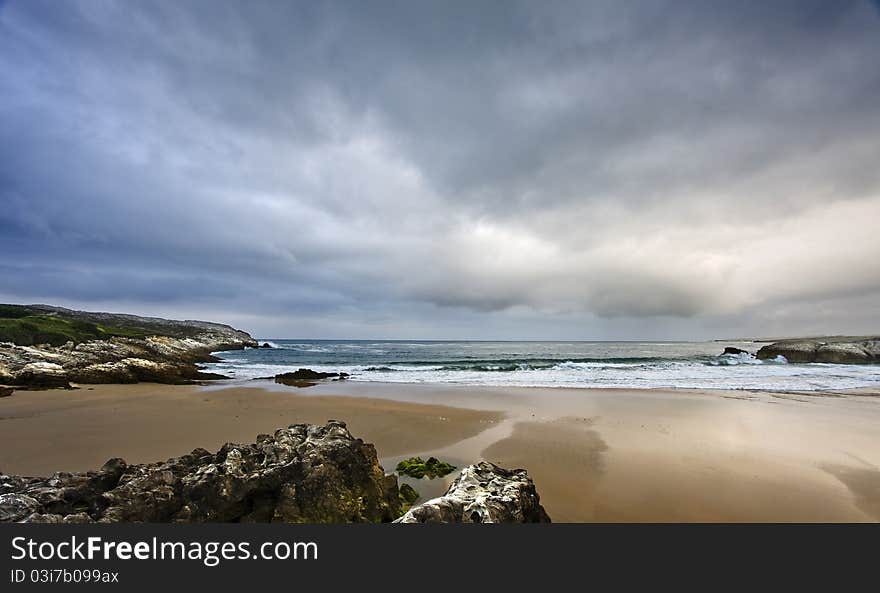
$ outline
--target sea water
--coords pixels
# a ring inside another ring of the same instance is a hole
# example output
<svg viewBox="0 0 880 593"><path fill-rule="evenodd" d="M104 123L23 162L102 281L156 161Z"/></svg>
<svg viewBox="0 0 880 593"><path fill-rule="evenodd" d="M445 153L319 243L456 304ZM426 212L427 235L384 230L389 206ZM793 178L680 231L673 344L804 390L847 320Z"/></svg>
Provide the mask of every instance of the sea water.
<svg viewBox="0 0 880 593"><path fill-rule="evenodd" d="M880 365L792 364L781 358L762 361L750 354L720 355L725 346L734 346L753 353L764 344L746 342L536 342L430 341L375 341L283 340L267 340L273 347L223 352L218 354L222 361L208 365L211 370L240 380L264 377L305 367L320 371L342 371L350 374L353 381L463 384L467 385L602 388L688 388L774 390L833 390L866 387L880 387Z"/></svg>

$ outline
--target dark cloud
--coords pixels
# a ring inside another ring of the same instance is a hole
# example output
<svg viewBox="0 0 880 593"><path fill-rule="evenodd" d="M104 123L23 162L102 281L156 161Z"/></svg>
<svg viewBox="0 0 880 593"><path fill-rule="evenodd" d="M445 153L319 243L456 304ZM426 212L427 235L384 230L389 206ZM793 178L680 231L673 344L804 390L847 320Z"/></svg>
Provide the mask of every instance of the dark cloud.
<svg viewBox="0 0 880 593"><path fill-rule="evenodd" d="M880 216L880 105L880 34L877 3L812 1L671 3L397 2L72 2L14 1L0 4L0 261L2 298L240 320L259 333L274 335L446 337L678 337L775 332L848 331L875 312L869 300L880 293L879 238L873 227Z"/></svg>

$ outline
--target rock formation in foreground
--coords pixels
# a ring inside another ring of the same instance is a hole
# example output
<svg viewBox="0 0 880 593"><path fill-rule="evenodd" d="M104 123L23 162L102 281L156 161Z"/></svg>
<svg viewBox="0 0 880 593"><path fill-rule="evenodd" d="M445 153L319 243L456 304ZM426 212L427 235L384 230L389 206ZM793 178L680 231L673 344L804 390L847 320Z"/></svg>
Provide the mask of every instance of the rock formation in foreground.
<svg viewBox="0 0 880 593"><path fill-rule="evenodd" d="M464 468L444 495L412 508L394 522L405 523L518 523L551 522L540 502L539 496L531 479L524 469L507 470L489 462L482 462Z"/></svg>
<svg viewBox="0 0 880 593"><path fill-rule="evenodd" d="M299 424L275 431L274 435L259 435L254 444L226 444L215 454L199 448L187 455L157 463L129 465L121 459L111 459L100 470L81 473L57 473L47 478L30 478L0 474L0 522L57 523L176 522L282 522L303 523L389 522L399 517L418 494L406 485L399 488L396 475L385 475L373 446L353 437L343 422L331 420L324 426ZM466 467L444 497L410 509L401 522L479 522L549 521L531 481L524 470L507 471L489 463Z"/></svg>
<svg viewBox="0 0 880 593"><path fill-rule="evenodd" d="M259 344L249 335L226 325L197 321L180 321L115 314L82 312L41 305L0 305L0 384L40 388L69 387L69 382L88 383L132 383L140 381L167 383L181 383L226 377L199 371L198 363L216 361L210 352L255 347Z"/></svg>
<svg viewBox="0 0 880 593"><path fill-rule="evenodd" d="M818 338L780 341L762 347L755 356L760 359L772 359L782 355L791 363L825 363L848 364L880 364L880 337L864 337L860 338L846 337Z"/></svg>
<svg viewBox="0 0 880 593"><path fill-rule="evenodd" d="M260 435L253 444L226 444L213 454L203 449L160 463L129 465L120 459L111 459L100 470L83 473L57 473L48 478L28 478L0 475L0 521L11 522L299 522L389 522L401 514L401 506L396 477L385 475L373 446L351 436L343 422L330 421L324 426L300 424L277 430L273 435Z"/></svg>

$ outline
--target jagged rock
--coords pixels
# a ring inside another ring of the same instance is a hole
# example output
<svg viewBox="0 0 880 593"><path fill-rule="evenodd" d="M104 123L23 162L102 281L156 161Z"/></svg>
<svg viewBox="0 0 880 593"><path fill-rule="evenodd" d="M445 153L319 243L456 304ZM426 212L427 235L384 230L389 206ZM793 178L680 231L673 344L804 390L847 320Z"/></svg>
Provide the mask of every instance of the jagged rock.
<svg viewBox="0 0 880 593"><path fill-rule="evenodd" d="M0 398L4 397L8 397L12 395L14 393L14 389L10 387L0 386Z"/></svg>
<svg viewBox="0 0 880 593"><path fill-rule="evenodd" d="M22 489L25 482L23 478L16 476L12 476L6 475L0 472L0 494L5 494L18 492Z"/></svg>
<svg viewBox="0 0 880 593"><path fill-rule="evenodd" d="M33 498L24 494L12 493L0 494L0 522L19 522L36 512L39 507L38 502Z"/></svg>
<svg viewBox="0 0 880 593"><path fill-rule="evenodd" d="M401 523L508 523L551 522L549 517L540 503L539 496L531 479L524 469L507 470L489 462L482 462L464 468L443 496L428 501L412 508L394 522Z"/></svg>
<svg viewBox="0 0 880 593"><path fill-rule="evenodd" d="M346 379L349 375L343 372L320 372L305 368L301 368L294 372L289 372L275 375L274 379L276 383L298 386L301 386L303 382L319 380L331 378L335 380Z"/></svg>
<svg viewBox="0 0 880 593"><path fill-rule="evenodd" d="M33 513L24 519L21 523L43 523L66 524L86 524L95 522L90 516L84 513L80 513L64 516L56 514L49 514Z"/></svg>
<svg viewBox="0 0 880 593"><path fill-rule="evenodd" d="M38 346L0 343L0 383L37 388L69 387L69 380L78 383L132 383L140 381L167 383L187 383L204 380L226 378L222 375L201 372L196 363L216 361L210 352L258 346L257 342L246 333L225 325L196 321L179 321L100 313L88 313L44 306L29 306L44 313L84 322L114 324L132 331L148 334L141 337L111 336L104 339L93 339L76 343L69 341L59 346L42 345Z"/></svg>
<svg viewBox="0 0 880 593"><path fill-rule="evenodd" d="M749 354L748 351L738 348L729 346L724 348L722 355L730 355Z"/></svg>
<svg viewBox="0 0 880 593"><path fill-rule="evenodd" d="M760 359L772 359L782 355L790 363L824 363L847 364L873 364L880 363L880 339L875 338L848 340L844 338L827 338L829 339L788 340L777 342L763 347L758 351L756 356Z"/></svg>
<svg viewBox="0 0 880 593"><path fill-rule="evenodd" d="M110 460L100 470L82 473L57 473L48 478L28 478L0 475L0 521L7 522L343 522L390 521L401 514L401 503L396 477L384 473L373 446L353 437L343 422L330 421L324 426L299 424L275 431L274 435L261 435L251 444L226 444L215 454L199 448L186 455L159 463L128 465L121 459Z"/></svg>

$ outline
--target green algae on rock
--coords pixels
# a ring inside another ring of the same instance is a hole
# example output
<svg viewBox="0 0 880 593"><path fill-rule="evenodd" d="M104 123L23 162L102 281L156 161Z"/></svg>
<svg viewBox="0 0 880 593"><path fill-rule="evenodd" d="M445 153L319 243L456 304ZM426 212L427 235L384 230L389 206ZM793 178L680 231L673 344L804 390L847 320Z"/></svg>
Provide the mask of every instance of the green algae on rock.
<svg viewBox="0 0 880 593"><path fill-rule="evenodd" d="M427 477L431 479L446 476L457 468L449 463L440 461L433 457L431 457L426 461L419 457L413 457L397 463L396 472L415 478L419 478Z"/></svg>

